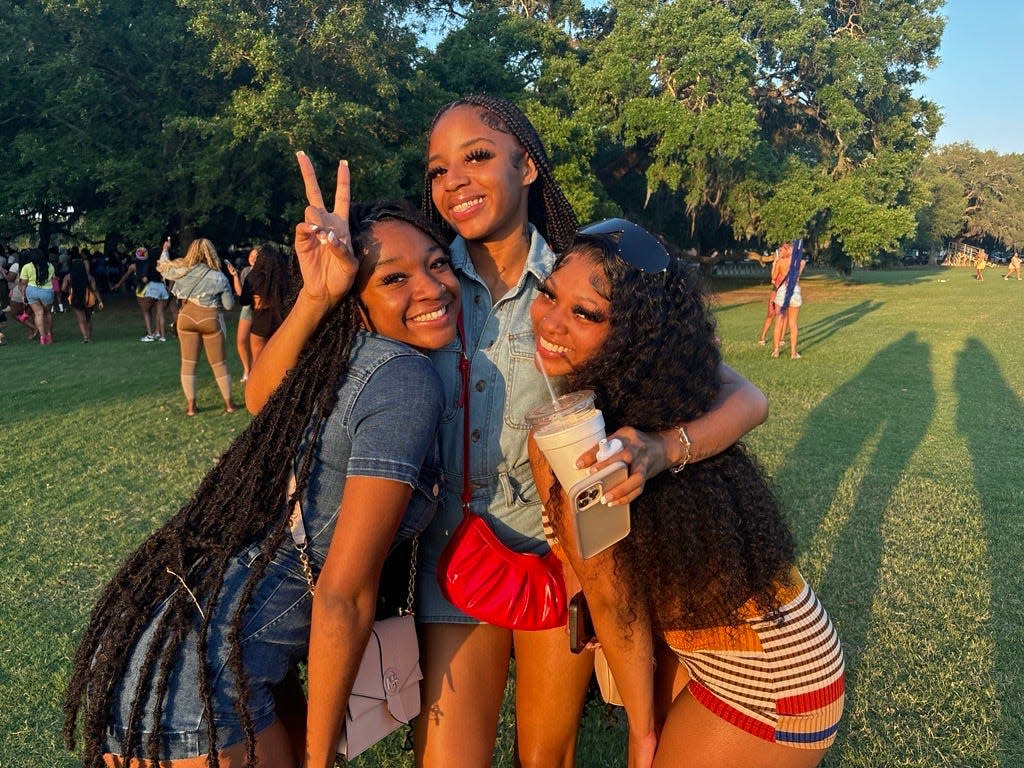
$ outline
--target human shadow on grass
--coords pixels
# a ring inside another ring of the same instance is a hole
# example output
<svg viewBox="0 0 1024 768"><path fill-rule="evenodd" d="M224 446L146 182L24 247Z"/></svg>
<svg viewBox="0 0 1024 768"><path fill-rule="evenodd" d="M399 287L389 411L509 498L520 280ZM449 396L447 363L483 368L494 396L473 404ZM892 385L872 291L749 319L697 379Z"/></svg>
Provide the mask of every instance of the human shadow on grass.
<svg viewBox="0 0 1024 768"><path fill-rule="evenodd" d="M911 458L926 433L935 408L936 397L929 367L930 349L912 332L880 351L863 370L822 401L806 418L803 435L774 479L780 497L797 539L798 552L806 551L838 493L845 475L868 444L874 445L846 519L834 537L835 544L827 565L813 586L828 609L842 639L846 661L848 695L856 689L856 676L870 626L872 605L876 595L883 547L882 531L887 507Z"/></svg>
<svg viewBox="0 0 1024 768"><path fill-rule="evenodd" d="M1024 524L1024 493L1017 478L1024 463L1024 405L1003 377L997 360L977 338L969 338L958 356L955 367L954 382L958 395L957 428L966 437L986 533L992 610L989 626L997 650L992 674L999 703L998 750L1002 765L1019 765L1024 754L1024 725L1018 716L1019 703L1024 700L1024 676L1022 672L1021 651L1024 647L1024 578L1021 574L1020 542ZM988 606L978 606L979 613Z"/></svg>
<svg viewBox="0 0 1024 768"><path fill-rule="evenodd" d="M801 323L799 327L799 344L801 352L809 350L856 323L872 312L876 311L883 306L884 302L865 300L859 303L829 315L806 324Z"/></svg>

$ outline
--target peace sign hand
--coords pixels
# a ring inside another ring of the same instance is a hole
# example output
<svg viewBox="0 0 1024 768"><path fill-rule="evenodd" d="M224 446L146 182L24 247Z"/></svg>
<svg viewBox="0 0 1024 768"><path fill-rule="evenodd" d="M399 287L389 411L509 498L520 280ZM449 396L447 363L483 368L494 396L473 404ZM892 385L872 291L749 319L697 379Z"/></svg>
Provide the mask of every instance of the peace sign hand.
<svg viewBox="0 0 1024 768"><path fill-rule="evenodd" d="M352 250L348 221L350 198L350 175L347 160L340 161L337 174L334 211L327 211L312 162L301 150L297 157L303 180L308 204L304 212L304 221L296 226L294 245L304 283L302 290L310 300L328 307L334 306L351 290L358 272L359 263Z"/></svg>

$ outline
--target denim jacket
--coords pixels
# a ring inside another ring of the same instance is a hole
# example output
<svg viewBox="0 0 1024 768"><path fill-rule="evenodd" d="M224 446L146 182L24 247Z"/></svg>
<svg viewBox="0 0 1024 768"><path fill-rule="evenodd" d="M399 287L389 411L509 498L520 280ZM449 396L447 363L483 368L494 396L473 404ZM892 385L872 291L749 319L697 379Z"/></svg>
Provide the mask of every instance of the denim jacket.
<svg viewBox="0 0 1024 768"><path fill-rule="evenodd" d="M172 290L175 296L184 300L190 300L203 307L212 308L222 307L229 311L235 304L234 295L225 275L221 272L210 268L204 264L198 264L191 267L185 267L173 262L161 262L159 269L166 279L174 282Z"/></svg>
<svg viewBox="0 0 1024 768"><path fill-rule="evenodd" d="M451 248L453 264L460 278L467 350L471 365L469 380L470 426L470 469L474 511L484 516L497 535L509 546L520 551L543 552L548 550L541 524L540 506L528 458L527 443L529 428L524 415L533 407L549 399L546 386L534 365L534 341L529 312L541 281L550 273L555 255L531 224L531 243L526 265L519 282L493 306L489 290L475 270L463 240L457 237ZM444 506L427 533L424 555L429 561L435 558L462 517L460 500L463 480L463 412L459 405L462 388L458 366L459 346L457 342L430 354L444 382L445 407L441 425L442 456L449 480L449 492Z"/></svg>
<svg viewBox="0 0 1024 768"><path fill-rule="evenodd" d="M396 536L396 541L420 533L431 520L445 490L437 439L437 425L443 408L441 383L428 358L405 344L361 330L354 343L348 371L337 391L338 401L316 435L312 469L302 504L302 516L316 569L322 567L336 522L347 476L354 475L386 478L405 483L415 489ZM309 441L313 436L309 424L293 468L296 473Z"/></svg>

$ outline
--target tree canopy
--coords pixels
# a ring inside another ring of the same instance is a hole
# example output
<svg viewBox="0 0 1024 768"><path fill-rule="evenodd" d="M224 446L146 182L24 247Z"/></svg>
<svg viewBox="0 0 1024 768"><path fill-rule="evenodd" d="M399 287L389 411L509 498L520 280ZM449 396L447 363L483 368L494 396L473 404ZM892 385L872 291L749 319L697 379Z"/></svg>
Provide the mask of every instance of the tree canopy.
<svg viewBox="0 0 1024 768"><path fill-rule="evenodd" d="M352 161L355 197L405 196L417 201L422 183L424 132L438 106L465 93L487 91L519 102L544 136L559 180L583 220L622 213L663 234L676 245L706 253L803 237L812 253L842 263L864 263L907 244L981 233L1009 244L1019 242L1021 158L982 153L964 144L931 151L940 119L937 106L913 94L934 63L944 25L941 0L614 0L602 5L576 0L299 0L283 3L270 0L19 0L0 20L7 45L0 59L0 239L28 235L45 245L52 236L92 243L185 241L201 233L224 245L259 239L287 241L303 201L293 153L303 148L326 170L341 156Z"/></svg>

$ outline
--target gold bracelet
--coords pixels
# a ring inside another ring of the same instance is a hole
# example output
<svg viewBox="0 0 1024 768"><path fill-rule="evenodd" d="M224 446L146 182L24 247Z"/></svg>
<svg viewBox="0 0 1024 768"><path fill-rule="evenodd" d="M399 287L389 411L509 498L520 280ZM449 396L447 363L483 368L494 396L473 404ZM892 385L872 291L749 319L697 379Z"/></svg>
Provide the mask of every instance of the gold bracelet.
<svg viewBox="0 0 1024 768"><path fill-rule="evenodd" d="M674 474L677 474L683 470L691 458L692 442L683 424L676 428L678 432L678 439L685 449L685 453L682 459L668 469Z"/></svg>

